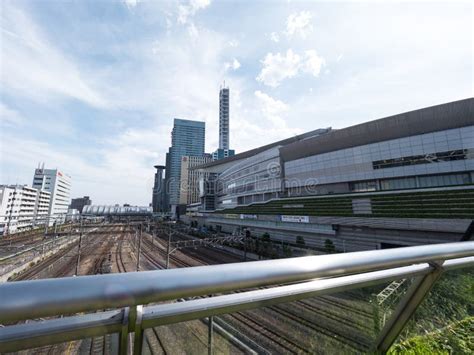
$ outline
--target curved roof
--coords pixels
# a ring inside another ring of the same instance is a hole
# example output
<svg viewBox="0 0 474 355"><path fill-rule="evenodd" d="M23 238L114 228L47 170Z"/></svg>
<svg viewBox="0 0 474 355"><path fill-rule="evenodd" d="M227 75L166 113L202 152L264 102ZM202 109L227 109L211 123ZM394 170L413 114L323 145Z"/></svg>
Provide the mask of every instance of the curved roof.
<svg viewBox="0 0 474 355"><path fill-rule="evenodd" d="M474 124L474 98L456 101L403 113L348 127L343 129L333 130L329 133L289 144L280 149L281 156L284 161L290 161L310 156L373 143L427 133L469 126Z"/></svg>
<svg viewBox="0 0 474 355"><path fill-rule="evenodd" d="M313 137L326 134L331 131L331 127L318 129L298 135L260 147L247 151L229 157L204 164L197 166L191 169L198 169L211 167L223 164L230 162L247 158L257 154L274 147L279 146L283 146L295 142L307 139Z"/></svg>

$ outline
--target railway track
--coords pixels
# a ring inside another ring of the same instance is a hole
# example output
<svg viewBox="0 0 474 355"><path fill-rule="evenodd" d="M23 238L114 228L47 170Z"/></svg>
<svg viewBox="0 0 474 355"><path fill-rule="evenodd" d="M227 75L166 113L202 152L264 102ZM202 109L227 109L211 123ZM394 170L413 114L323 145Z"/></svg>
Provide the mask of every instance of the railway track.
<svg viewBox="0 0 474 355"><path fill-rule="evenodd" d="M370 325L373 321L372 315L368 311L346 304L352 301L339 300L329 297L319 298L319 297L284 305L275 306L268 308L277 313L284 319L295 322L301 326L311 331L315 331L331 339L345 344L358 351L367 351L370 345L364 336L360 334L355 334L354 328L365 332L369 332L374 328ZM222 263L223 256L218 251L205 247L199 248L199 253L191 249L182 251L187 255L198 261L199 265ZM270 332L258 332L264 335L272 334L271 338L272 342L276 332L279 338L285 338L285 332L277 332L273 330ZM249 318L243 312L229 315L235 320L242 323L242 317ZM225 258L227 262L236 262L241 259L229 257L227 254ZM295 309L299 309L299 314L308 314L308 317L296 314ZM293 351L302 352L302 350L297 350L293 347ZM261 320L258 324L264 323L265 319ZM182 235L179 239L185 239ZM314 314L317 317L309 317ZM286 351L292 352L289 348ZM257 331L254 326L253 330ZM352 316L348 315L352 312Z"/></svg>
<svg viewBox="0 0 474 355"><path fill-rule="evenodd" d="M365 321L369 321L373 320L373 315L370 311L357 307L357 303L361 303L359 301L355 302L351 302L352 305L345 304L343 300L338 299L334 299L333 296L320 296L316 298L312 298L300 301L301 303L306 304L310 306L321 307L336 307L340 310L346 312L346 314L351 314L356 315Z"/></svg>
<svg viewBox="0 0 474 355"><path fill-rule="evenodd" d="M109 252L113 247L115 234L121 232L122 228L112 227L104 227L101 235L90 235L85 239L81 253L84 257L80 263L91 263L87 269L86 274L94 274L101 270L103 262L108 258ZM79 341L45 346L30 350L29 353L38 354L60 354L69 353L92 354L111 354L111 335L105 336L86 339ZM23 273L17 276L14 280L20 280L35 279L44 272L51 268L52 265L62 259L66 260L66 263L55 270L51 269L49 277L58 277L67 276L73 269L75 265L77 255L76 251L78 243L76 242L50 257L39 263L33 266Z"/></svg>
<svg viewBox="0 0 474 355"><path fill-rule="evenodd" d="M240 313L229 314L228 316L234 320L244 325L258 334L264 337L272 343L277 345L276 353L292 353L297 354L304 353L308 353L307 349L303 347L293 340L284 334L276 331L267 325L257 321L245 313L239 312Z"/></svg>
<svg viewBox="0 0 474 355"><path fill-rule="evenodd" d="M269 309L301 325L317 332L318 333L323 334L333 339L336 338L340 342L342 342L359 351L365 352L370 349L371 343L366 339L360 336L354 337L355 332L351 332L350 327L345 333L340 328L337 332L336 330L342 326L336 322L329 326L327 321L323 322L318 322L311 320L306 317L296 314L280 306L270 306Z"/></svg>
<svg viewBox="0 0 474 355"><path fill-rule="evenodd" d="M152 355L159 354L172 354L167 349L165 345L165 343L159 334L158 330L155 328L150 328L145 334L145 340L148 347Z"/></svg>
<svg viewBox="0 0 474 355"><path fill-rule="evenodd" d="M237 312L222 317L250 338L257 338L273 353L292 353L297 354L310 352L311 348L305 338L301 338L293 331L297 328L306 334L317 334L335 344L342 343L359 352L368 352L370 344L357 334L349 331L355 327L368 332L371 328L370 323L372 316L367 310L353 306L351 300L340 300L326 296L267 308L250 312ZM131 235L127 233L123 226L102 226L99 233L88 237L88 242L81 251L86 258L89 254L89 267L85 273L94 274L100 270L105 259L111 256L110 250L115 250L114 261L119 272L127 272L124 251L127 245L132 245ZM170 254L170 262L176 267L185 267L228 262L237 262L241 259L208 247L200 247L199 252L192 249L185 249L174 255ZM152 242L150 235L143 233L141 248L142 264L151 269L161 269L165 267L167 237L156 239ZM166 344L166 340L160 332L160 328L150 328L145 334L145 345L152 354L167 354L172 353ZM106 336L83 340L80 344L81 353L98 354L106 353L110 347L110 337ZM43 265L38 265L39 272L63 257L78 245L74 244L70 248ZM60 344L40 350L46 353L62 353L66 350ZM54 277L65 276L72 267L66 264L54 273ZM30 274L20 275L25 279L36 276L34 270ZM118 239L111 238L118 233L121 233ZM349 317L349 312L355 314L356 318ZM277 319L284 320L279 324L275 324ZM181 235L179 239L186 239ZM31 268L36 269L36 265Z"/></svg>
<svg viewBox="0 0 474 355"><path fill-rule="evenodd" d="M60 260L66 255L71 252L75 248L77 248L77 241L59 251L48 258L30 267L21 273L14 277L12 277L10 281L32 280L38 278L39 274L55 264L56 262Z"/></svg>
<svg viewBox="0 0 474 355"><path fill-rule="evenodd" d="M119 273L126 272L127 272L125 264L123 260L123 254L122 256L123 250L123 245L125 241L126 235L127 234L122 233L120 237L119 242L116 248L115 257L117 266Z"/></svg>

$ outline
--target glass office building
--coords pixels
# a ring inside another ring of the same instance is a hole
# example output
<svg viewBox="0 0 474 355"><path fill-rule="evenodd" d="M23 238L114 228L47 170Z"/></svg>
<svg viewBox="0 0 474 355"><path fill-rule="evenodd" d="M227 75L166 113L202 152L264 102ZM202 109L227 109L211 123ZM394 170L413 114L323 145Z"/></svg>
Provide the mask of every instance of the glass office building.
<svg viewBox="0 0 474 355"><path fill-rule="evenodd" d="M175 118L171 136L172 140L172 144L169 150L166 169L167 173L167 180L166 182L169 193L169 204L172 213L175 213L176 207L179 203L180 191L181 169L181 161L183 156L203 156L205 148L205 122L187 120Z"/></svg>

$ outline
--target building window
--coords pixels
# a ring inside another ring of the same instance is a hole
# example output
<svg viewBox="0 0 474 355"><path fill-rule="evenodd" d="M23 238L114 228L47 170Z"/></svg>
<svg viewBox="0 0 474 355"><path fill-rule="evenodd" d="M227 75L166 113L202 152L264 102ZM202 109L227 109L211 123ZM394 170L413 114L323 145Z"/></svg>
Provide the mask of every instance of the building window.
<svg viewBox="0 0 474 355"><path fill-rule="evenodd" d="M381 190L390 190L405 189L416 188L416 178L414 177L409 177L405 178L401 178L393 179L381 180L380 184L381 188Z"/></svg>
<svg viewBox="0 0 474 355"><path fill-rule="evenodd" d="M373 169L379 169L396 167L412 165L425 164L448 161L462 160L466 159L467 149L461 149L459 150L454 150L429 154L409 156L391 159L372 161Z"/></svg>
<svg viewBox="0 0 474 355"><path fill-rule="evenodd" d="M451 186L471 184L472 182L469 173L461 173L457 174L432 175L428 176L411 177L391 179L385 179L380 181L380 190L395 190L399 189L422 188L436 187Z"/></svg>
<svg viewBox="0 0 474 355"><path fill-rule="evenodd" d="M425 176L419 177L419 187L429 187L446 186L463 185L471 183L469 174L464 173L462 174L436 175L430 176Z"/></svg>
<svg viewBox="0 0 474 355"><path fill-rule="evenodd" d="M350 183L350 190L355 192L359 192L376 191L377 189L377 182L373 180L374 181L370 181L354 182Z"/></svg>

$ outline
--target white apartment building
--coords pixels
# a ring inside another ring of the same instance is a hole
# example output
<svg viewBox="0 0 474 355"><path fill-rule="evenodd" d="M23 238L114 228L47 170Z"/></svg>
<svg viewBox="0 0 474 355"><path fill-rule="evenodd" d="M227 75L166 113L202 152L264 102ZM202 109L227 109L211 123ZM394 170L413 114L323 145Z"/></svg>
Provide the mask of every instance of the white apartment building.
<svg viewBox="0 0 474 355"><path fill-rule="evenodd" d="M50 193L49 192L21 185L13 185L9 186L3 185L0 188L0 235L9 234L18 232L29 229L37 225L44 224L49 210Z"/></svg>
<svg viewBox="0 0 474 355"><path fill-rule="evenodd" d="M61 223L64 222L71 201L70 197L71 181L71 177L57 169L44 169L44 166L35 170L32 187L50 192L51 196L48 213L50 217L55 218L57 222ZM53 219L50 219L50 224L53 224Z"/></svg>
<svg viewBox="0 0 474 355"><path fill-rule="evenodd" d="M51 196L51 193L47 191L43 190L38 190L38 192L36 198L35 215L36 219L38 222L38 224L44 224L48 217L49 212L49 208Z"/></svg>

